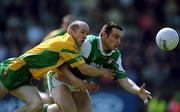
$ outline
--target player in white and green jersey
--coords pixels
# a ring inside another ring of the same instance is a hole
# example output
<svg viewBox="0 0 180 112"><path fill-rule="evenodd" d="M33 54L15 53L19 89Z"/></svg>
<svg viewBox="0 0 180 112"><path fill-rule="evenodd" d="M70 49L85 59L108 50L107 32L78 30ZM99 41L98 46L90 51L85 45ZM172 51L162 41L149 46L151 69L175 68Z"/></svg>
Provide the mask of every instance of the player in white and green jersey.
<svg viewBox="0 0 180 112"><path fill-rule="evenodd" d="M107 51L104 51L102 47L102 41L100 36L90 35L88 35L86 40L83 44L81 52L82 52L82 55L85 59L86 63L87 63L92 66L96 68L100 68L102 67L106 68L113 69L116 71L116 75L115 78L117 79L121 79L126 78L126 74L122 66L121 56L120 51L116 48L112 50L107 49ZM73 70L72 68L73 73L78 77L82 79L88 79L88 76L83 75L80 73L74 73L78 70ZM115 46L119 46L119 42L117 41Z"/></svg>
<svg viewBox="0 0 180 112"><path fill-rule="evenodd" d="M144 89L144 84L140 87L139 87L130 79L126 76L126 73L122 66L121 55L119 50L117 49L121 43L122 36L123 30L122 28L112 23L108 23L103 26L99 36L89 35L83 44L82 48L81 49L82 55L85 59L86 63L87 63L96 68L100 68L102 67L112 69L114 69L116 73L115 77L123 88L129 92L139 96L140 98L146 102L148 101L147 97L151 98L150 93L151 95L151 93ZM92 108L90 99L88 91L84 92L82 92L72 91L70 87L71 85L67 78L63 78L58 75L53 78L50 78L49 82L51 82L52 86L49 86L51 90L50 93L52 93L52 97L57 100L58 98L60 103L58 104L62 111L65 111L66 107L69 106L66 104L72 104L70 105L76 106L76 111L79 112L83 112L84 110L87 112L92 112ZM79 78L83 80L85 79L89 79L90 77L83 75L82 74L77 68L70 68L73 74ZM64 94L64 93L68 94L72 94L72 97L70 98L65 97L65 94L62 98L62 94ZM65 87L70 89L62 89L65 88ZM67 112L72 112L70 111L66 111Z"/></svg>

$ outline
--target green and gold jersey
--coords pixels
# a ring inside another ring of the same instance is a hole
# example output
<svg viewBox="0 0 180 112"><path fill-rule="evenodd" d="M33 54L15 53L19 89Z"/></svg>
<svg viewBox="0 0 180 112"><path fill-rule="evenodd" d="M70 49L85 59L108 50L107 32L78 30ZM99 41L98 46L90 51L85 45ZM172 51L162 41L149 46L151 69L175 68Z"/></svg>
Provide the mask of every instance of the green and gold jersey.
<svg viewBox="0 0 180 112"><path fill-rule="evenodd" d="M116 79L121 79L126 77L126 74L122 66L121 55L119 50L117 49L111 51L107 53L103 50L102 46L101 37L92 35L89 35L83 44L82 47L81 53L82 55L85 59L86 63L92 66L92 67L99 68L103 67L105 68L114 69L116 72ZM86 76L85 76L80 73L81 72L77 73L74 72L78 70L75 68L73 69L72 69L74 74L78 77L82 79L86 79L91 78Z"/></svg>
<svg viewBox="0 0 180 112"><path fill-rule="evenodd" d="M25 65L27 70L28 68L30 72L31 73L33 78L37 79L41 78L43 74L58 67L64 63L65 62L67 62L72 68L75 67L79 66L81 64L86 63L80 54L79 48L77 47L73 38L73 37L66 33L62 36L57 37L57 38L50 39L42 43L31 49L19 57L8 62L7 64L8 64L6 68L9 70L13 71L17 71L21 70Z"/></svg>

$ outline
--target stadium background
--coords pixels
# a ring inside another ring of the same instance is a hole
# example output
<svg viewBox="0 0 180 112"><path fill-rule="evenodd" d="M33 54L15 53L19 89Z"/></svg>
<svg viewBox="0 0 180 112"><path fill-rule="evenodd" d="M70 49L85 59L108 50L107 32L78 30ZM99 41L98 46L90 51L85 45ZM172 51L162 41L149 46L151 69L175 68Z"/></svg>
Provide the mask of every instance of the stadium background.
<svg viewBox="0 0 180 112"><path fill-rule="evenodd" d="M174 50L170 52L164 52L157 47L155 43L155 36L158 31L159 30L164 27L171 27L177 30L178 34L180 31L180 0L0 0L0 61L13 56L17 56L39 43L46 34L52 30L60 26L60 22L63 16L70 13L75 15L78 19L86 21L90 26L90 33L98 35L103 24L109 20L121 25L124 29L124 38L120 48L122 52L123 64L125 69L129 75L127 75L139 85L146 81L146 88L152 92L153 99L148 105L144 105L142 101L137 97L126 92L118 85L118 83L103 79L96 79L96 81L100 83L101 87L100 92L92 94L92 97L94 112L165 112L169 110L169 112L180 112L180 110L174 111L180 107L180 45ZM11 112L24 103L9 95L7 97L0 101L0 112Z"/></svg>

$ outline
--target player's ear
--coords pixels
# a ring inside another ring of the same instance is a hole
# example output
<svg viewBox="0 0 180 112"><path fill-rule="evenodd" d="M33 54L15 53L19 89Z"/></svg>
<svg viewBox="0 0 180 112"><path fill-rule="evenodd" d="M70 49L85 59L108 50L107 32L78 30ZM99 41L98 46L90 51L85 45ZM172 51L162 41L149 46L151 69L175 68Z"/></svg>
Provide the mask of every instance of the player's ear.
<svg viewBox="0 0 180 112"><path fill-rule="evenodd" d="M101 35L103 38L107 38L107 33L106 32L102 32L102 35Z"/></svg>
<svg viewBox="0 0 180 112"><path fill-rule="evenodd" d="M75 31L73 29L69 29L68 32L71 36L74 36Z"/></svg>

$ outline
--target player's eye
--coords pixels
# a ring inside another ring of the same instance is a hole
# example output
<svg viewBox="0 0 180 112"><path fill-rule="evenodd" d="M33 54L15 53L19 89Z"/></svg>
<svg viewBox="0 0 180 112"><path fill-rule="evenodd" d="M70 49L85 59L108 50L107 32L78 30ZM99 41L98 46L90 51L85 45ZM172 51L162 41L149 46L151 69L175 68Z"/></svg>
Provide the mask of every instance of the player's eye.
<svg viewBox="0 0 180 112"><path fill-rule="evenodd" d="M117 39L121 38L117 35L114 35L112 36L116 39Z"/></svg>
<svg viewBox="0 0 180 112"><path fill-rule="evenodd" d="M83 30L82 32L81 30L81 34L89 35L88 34L88 32Z"/></svg>
<svg viewBox="0 0 180 112"><path fill-rule="evenodd" d="M82 34L86 33L84 32L86 31L81 31Z"/></svg>

